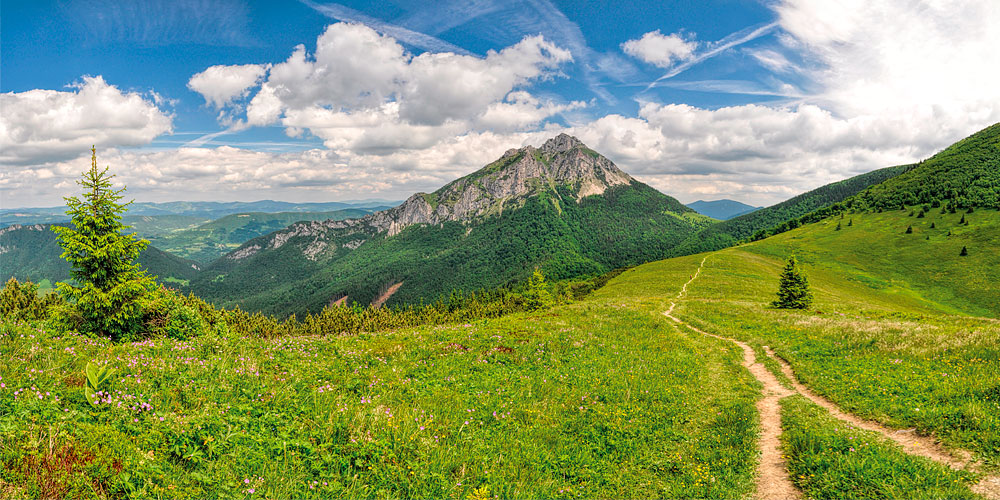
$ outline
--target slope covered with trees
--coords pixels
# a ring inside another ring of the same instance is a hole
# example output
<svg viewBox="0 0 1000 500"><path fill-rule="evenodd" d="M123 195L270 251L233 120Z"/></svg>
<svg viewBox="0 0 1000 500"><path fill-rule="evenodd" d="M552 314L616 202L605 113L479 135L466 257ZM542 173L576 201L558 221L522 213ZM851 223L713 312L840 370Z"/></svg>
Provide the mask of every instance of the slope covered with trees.
<svg viewBox="0 0 1000 500"><path fill-rule="evenodd" d="M981 207L1000 208L1000 122L958 142L895 178L871 187L853 198L847 205L856 209L897 209L904 205L909 206L923 204L939 205L946 202L961 207Z"/></svg>
<svg viewBox="0 0 1000 500"><path fill-rule="evenodd" d="M5 281L11 277L23 281L30 280L42 285L43 290L48 289L59 281L64 281L70 279L70 265L60 257L62 251L49 225L40 224L29 226L16 225L0 229L0 277ZM181 258L149 245L138 257L138 262L153 275L157 276L159 282L175 287L186 284L198 274L198 266L196 262Z"/></svg>
<svg viewBox="0 0 1000 500"><path fill-rule="evenodd" d="M913 164L880 169L823 186L772 206L768 207L712 225L689 237L669 253L674 256L680 256L726 248L752 236L760 231L770 229L784 222L810 213L816 210L844 200L873 185L881 183L913 168Z"/></svg>
<svg viewBox="0 0 1000 500"><path fill-rule="evenodd" d="M612 163L570 136L558 136L539 149L529 147L511 151L479 171L452 182L434 193L415 195L398 208L349 222L294 225L286 230L250 241L208 267L190 287L195 293L221 306L238 306L280 315L316 311L339 298L366 304L393 285L402 283L388 300L389 305L428 301L454 290L478 290L526 280L537 265L553 280L593 275L663 257L677 242L713 221L620 171Z"/></svg>
<svg viewBox="0 0 1000 500"><path fill-rule="evenodd" d="M837 214L893 210L901 210L921 220L933 210L955 214L960 208L971 213L976 207L1000 209L1000 124L995 124L953 145L931 158L920 163L899 176L872 186L852 197L789 220L769 229L759 231L751 237L756 240L787 231Z"/></svg>

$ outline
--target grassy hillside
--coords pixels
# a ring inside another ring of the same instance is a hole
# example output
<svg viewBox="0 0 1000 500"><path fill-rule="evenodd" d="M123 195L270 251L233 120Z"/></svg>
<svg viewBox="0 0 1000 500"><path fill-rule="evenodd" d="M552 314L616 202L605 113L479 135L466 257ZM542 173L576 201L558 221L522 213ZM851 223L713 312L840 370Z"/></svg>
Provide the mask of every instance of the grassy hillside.
<svg viewBox="0 0 1000 500"><path fill-rule="evenodd" d="M595 295L606 298L627 294L667 296L674 285L656 278L685 269L692 274L702 257L706 261L698 278L688 287L688 300L678 306L678 315L706 330L748 341L759 348L768 345L790 362L805 383L852 412L899 427L915 427L921 432L933 433L950 444L974 450L997 466L1000 462L1000 322L976 317L1000 318L1000 212L981 212L971 226L952 227L953 235L947 238L947 226L927 240L924 228L905 235L904 230L914 219L901 212L854 215L854 225L835 231L838 219L830 219L747 245L718 252L648 264L622 274ZM817 300L811 311L798 312L771 309L784 258L793 253L803 262ZM958 257L961 246L980 249L966 257ZM937 220L936 226L953 225L955 220Z"/></svg>
<svg viewBox="0 0 1000 500"><path fill-rule="evenodd" d="M362 498L444 498L747 497L752 490L756 431L753 403L756 388L738 364L736 353L706 338L680 333L652 307L624 308L618 298L575 304L562 309L465 324L409 329L347 337L327 336L269 339L202 337L185 343L161 338L123 346L6 323L2 325L0 376L8 389L0 389L0 474L7 495L18 497L80 497L96 490L112 497ZM80 387L84 366L90 359L117 368L114 400L95 411L85 402Z"/></svg>
<svg viewBox="0 0 1000 500"><path fill-rule="evenodd" d="M689 237L670 252L673 257L726 248L750 237L760 231L770 229L788 220L803 216L816 210L844 200L871 186L885 181L912 169L913 165L906 165L880 169L827 185L802 194L775 205L757 210L710 226Z"/></svg>
<svg viewBox="0 0 1000 500"><path fill-rule="evenodd" d="M238 262L224 258L212 264L192 285L193 292L220 305L281 315L315 312L340 296L366 305L389 284L404 283L389 304L426 302L456 289L470 290L490 288L526 279L534 266L538 265L552 279L591 275L660 258L679 240L710 221L645 185L638 183L609 189L603 196L589 196L578 204L569 193L550 192L527 199L524 206L478 222L412 226L392 238L381 235L353 250L343 245L349 241L335 241L341 246L329 260L310 260L296 244L289 243Z"/></svg>
<svg viewBox="0 0 1000 500"><path fill-rule="evenodd" d="M36 225L14 230L8 229L0 234L0 277L5 281L12 276L22 281L29 280L39 283L44 291L52 288L56 282L68 280L70 268L68 263L60 257L62 250L48 225ZM197 263L165 252L150 245L139 257L138 262L148 269L150 273L157 276L159 282L175 287L186 285L198 274Z"/></svg>
<svg viewBox="0 0 1000 500"><path fill-rule="evenodd" d="M208 263L218 258L249 240L286 227L295 222L333 219L338 220L361 217L370 212L358 208L323 212L290 212L268 213L260 212L233 214L195 226L171 231L159 231L155 234L144 233L140 227L136 227L136 232L150 240L152 244L175 255L202 263Z"/></svg>
<svg viewBox="0 0 1000 500"><path fill-rule="evenodd" d="M131 226L132 230L147 239L176 232L178 231L195 228L203 224L211 222L211 220L203 217L180 215L158 215L154 216L146 215L125 215L122 220L124 224ZM68 224L69 218L63 220L63 224Z"/></svg>

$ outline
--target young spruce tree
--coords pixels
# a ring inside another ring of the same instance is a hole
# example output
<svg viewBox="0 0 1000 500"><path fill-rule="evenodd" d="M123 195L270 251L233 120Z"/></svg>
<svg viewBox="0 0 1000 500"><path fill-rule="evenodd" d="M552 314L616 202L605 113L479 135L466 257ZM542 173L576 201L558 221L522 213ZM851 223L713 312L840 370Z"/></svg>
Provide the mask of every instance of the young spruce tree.
<svg viewBox="0 0 1000 500"><path fill-rule="evenodd" d="M77 183L84 188L83 200L74 196L65 198L74 227L53 227L63 251L61 256L71 264L71 275L75 282L57 284L59 292L71 303L79 314L79 329L85 333L109 337L113 340L134 340L142 327L142 315L141 298L156 287L153 279L134 261L148 244L146 240L137 239L135 234L122 234L127 228L120 219L130 203L119 203L126 188L116 190L112 188L108 167L98 170L96 159L96 150L92 148L92 166Z"/></svg>
<svg viewBox="0 0 1000 500"><path fill-rule="evenodd" d="M530 311L547 308L553 306L555 302L554 298L549 291L544 275L537 267L533 273L529 280L527 289L524 294L525 307Z"/></svg>
<svg viewBox="0 0 1000 500"><path fill-rule="evenodd" d="M810 305L812 301L812 294L809 289L808 280L799 268L794 254L788 260L780 278L780 284L776 300L771 304L775 307L789 309L807 309Z"/></svg>

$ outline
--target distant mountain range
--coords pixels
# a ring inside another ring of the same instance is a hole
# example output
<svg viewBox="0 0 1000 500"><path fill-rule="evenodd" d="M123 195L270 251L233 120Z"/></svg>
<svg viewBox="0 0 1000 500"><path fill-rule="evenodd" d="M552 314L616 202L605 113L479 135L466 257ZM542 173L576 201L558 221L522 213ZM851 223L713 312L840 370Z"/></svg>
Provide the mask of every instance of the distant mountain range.
<svg viewBox="0 0 1000 500"><path fill-rule="evenodd" d="M720 220L725 220L752 212L761 208L749 205L738 201L727 199L708 201L699 200L686 205L699 213Z"/></svg>
<svg viewBox="0 0 1000 500"><path fill-rule="evenodd" d="M184 201L157 203L147 202L134 202L128 208L128 217L145 216L181 216L194 218L203 223L229 215L245 213L314 212L326 212L349 209L358 209L368 211L382 210L398 205L399 201L373 200L365 200L344 202L295 203L267 200L250 202L190 202ZM38 224L63 222L69 220L65 213L66 206L38 208L0 208L0 227L16 224Z"/></svg>

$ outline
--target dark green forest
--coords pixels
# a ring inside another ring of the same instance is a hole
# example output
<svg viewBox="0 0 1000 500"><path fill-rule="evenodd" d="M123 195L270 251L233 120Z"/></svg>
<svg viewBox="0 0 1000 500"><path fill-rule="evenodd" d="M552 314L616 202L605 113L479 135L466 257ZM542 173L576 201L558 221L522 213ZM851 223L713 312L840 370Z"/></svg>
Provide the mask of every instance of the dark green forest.
<svg viewBox="0 0 1000 500"><path fill-rule="evenodd" d="M5 249L0 262L0 277L5 281L12 277L22 281L40 282L47 280L53 283L68 280L70 276L70 265L60 256L63 251L49 225L23 226L19 229L6 228L0 236L0 247ZM139 256L138 262L161 282L175 287L193 279L199 271L194 267L197 263L160 250L149 245Z"/></svg>
<svg viewBox="0 0 1000 500"><path fill-rule="evenodd" d="M920 163L914 168L881 184L873 186L853 198L847 205L855 209L896 209L906 206L926 204L936 205L947 201L959 207L981 207L1000 208L1000 122L956 143L943 151Z"/></svg>
<svg viewBox="0 0 1000 500"><path fill-rule="evenodd" d="M770 229L784 222L810 213L818 209L844 200L871 186L885 181L912 169L914 165L905 165L880 169L820 187L777 204L729 220L723 221L706 228L691 236L671 251L670 256L681 256L726 248L751 237L760 231Z"/></svg>
<svg viewBox="0 0 1000 500"><path fill-rule="evenodd" d="M796 228L802 225L818 221L830 216L847 212L903 210L919 218L932 209L956 213L959 209L972 212L976 207L1000 209L1000 124L995 124L953 145L934 156L881 183L871 186L856 195L813 211L805 215L787 220L771 228L759 231L752 236L751 240L758 240Z"/></svg>

